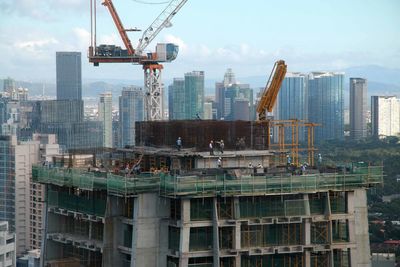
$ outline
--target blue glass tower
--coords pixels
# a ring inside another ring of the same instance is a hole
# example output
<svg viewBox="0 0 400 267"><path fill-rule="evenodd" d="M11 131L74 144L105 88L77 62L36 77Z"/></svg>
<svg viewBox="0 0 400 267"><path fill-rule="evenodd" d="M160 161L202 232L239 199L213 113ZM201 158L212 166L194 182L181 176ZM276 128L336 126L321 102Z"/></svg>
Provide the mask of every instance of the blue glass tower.
<svg viewBox="0 0 400 267"><path fill-rule="evenodd" d="M119 147L131 146L135 145L135 122L144 120L144 96L143 92L141 88L133 87L124 87L121 94L119 98Z"/></svg>
<svg viewBox="0 0 400 267"><path fill-rule="evenodd" d="M287 73L283 81L279 92L275 110L275 119L280 120L289 120L293 119L304 120L308 120L308 89L307 84L308 78L306 74L298 73ZM305 137L304 129L299 129L299 141L304 141ZM290 140L292 135L291 134L290 129L286 129L289 130L285 132L285 139Z"/></svg>
<svg viewBox="0 0 400 267"><path fill-rule="evenodd" d="M309 95L308 100L309 112L308 116L310 122L321 124L321 126L315 128L315 142L320 142L325 140L342 139L344 138L344 73L320 72L314 72L309 75L308 88L309 86Z"/></svg>

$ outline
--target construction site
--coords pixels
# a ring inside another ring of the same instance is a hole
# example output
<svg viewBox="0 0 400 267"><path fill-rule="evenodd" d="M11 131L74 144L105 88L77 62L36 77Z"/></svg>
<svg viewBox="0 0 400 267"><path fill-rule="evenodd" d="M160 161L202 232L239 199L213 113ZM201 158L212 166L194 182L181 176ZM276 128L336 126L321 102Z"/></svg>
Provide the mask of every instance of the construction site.
<svg viewBox="0 0 400 267"><path fill-rule="evenodd" d="M366 267L371 265L367 213L367 189L383 182L383 166L371 166L364 162L327 166L315 154L317 150L314 146L314 129L321 125L299 120L273 120L267 115L272 111L287 68L283 60L276 61L257 105L258 121L221 121L203 120L163 121L163 87L161 79L162 62L171 62L177 57L178 47L173 44L158 44L155 52L144 54L144 50L160 31L169 25L172 18L187 1L172 0L165 9L144 32L135 50L126 32L139 30L124 28L111 0L104 0L103 4L109 10L126 49L112 45L96 45L96 1L91 1L91 43L89 49L89 61L96 66L102 63L130 63L144 66L145 121L135 124L135 146L118 149L100 149L76 150L53 158L52 163L34 166L32 170L33 181L45 185L46 198L45 202L46 218L42 257L43 265L49 267L88 266L211 267ZM299 142L299 132L306 136L305 141Z"/></svg>
<svg viewBox="0 0 400 267"><path fill-rule="evenodd" d="M136 124L143 134L136 137L139 143L142 136L153 137L166 145L160 146L139 146L129 149L112 149L105 151L92 151L84 155L76 153L54 158L52 166L34 166L32 173L34 182L46 185L46 229L43 253L45 266L218 266L222 267L255 266L326 267L369 266L370 260L366 194L368 188L382 183L383 173L381 166L370 166L365 163L355 163L333 168L311 166L301 169L292 164L281 164L282 152L279 148L270 149L267 136L260 139L258 133L270 126L268 121L259 124L252 122L222 122L220 128L207 126L216 122L198 121L172 122L177 127L168 128L166 122L141 122ZM227 142L223 153L216 148L212 156L203 146L202 139L219 140L223 134L230 134L233 140L239 136L245 137L244 147L237 147L234 142ZM193 140L187 139L188 146L178 150L170 139L174 131L179 131L178 125L186 129L203 128L204 132ZM299 153L300 160L309 155L307 145L304 153ZM294 157L297 150L285 150ZM152 144L152 138L146 138L146 142Z"/></svg>

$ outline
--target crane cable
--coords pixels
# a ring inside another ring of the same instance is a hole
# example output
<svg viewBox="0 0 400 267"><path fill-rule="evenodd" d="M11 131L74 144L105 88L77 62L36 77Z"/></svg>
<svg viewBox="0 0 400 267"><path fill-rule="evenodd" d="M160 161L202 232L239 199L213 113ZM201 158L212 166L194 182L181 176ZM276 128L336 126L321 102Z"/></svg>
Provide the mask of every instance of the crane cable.
<svg viewBox="0 0 400 267"><path fill-rule="evenodd" d="M170 2L171 1L156 2L150 2L138 0L131 0L133 1L141 4L154 5L166 4Z"/></svg>

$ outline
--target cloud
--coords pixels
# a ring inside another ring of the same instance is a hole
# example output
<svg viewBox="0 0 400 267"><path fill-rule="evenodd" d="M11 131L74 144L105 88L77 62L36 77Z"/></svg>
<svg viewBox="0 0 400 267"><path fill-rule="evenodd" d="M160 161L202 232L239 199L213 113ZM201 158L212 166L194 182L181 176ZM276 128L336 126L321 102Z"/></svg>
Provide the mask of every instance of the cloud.
<svg viewBox="0 0 400 267"><path fill-rule="evenodd" d="M85 29L80 27L75 27L77 28L73 28L72 31L74 37L76 47L80 49L81 50L86 50L90 44L90 38L91 40L90 32Z"/></svg>
<svg viewBox="0 0 400 267"><path fill-rule="evenodd" d="M59 42L54 38L48 38L50 39L36 40L26 41L22 42L18 42L14 44L15 47L23 49L30 51L35 51L44 47L45 46L52 44L56 44Z"/></svg>
<svg viewBox="0 0 400 267"><path fill-rule="evenodd" d="M183 54L187 53L187 48L188 50L187 44L180 38L176 36L169 34L164 37L164 42L169 43L173 43L178 45L179 47L179 53Z"/></svg>

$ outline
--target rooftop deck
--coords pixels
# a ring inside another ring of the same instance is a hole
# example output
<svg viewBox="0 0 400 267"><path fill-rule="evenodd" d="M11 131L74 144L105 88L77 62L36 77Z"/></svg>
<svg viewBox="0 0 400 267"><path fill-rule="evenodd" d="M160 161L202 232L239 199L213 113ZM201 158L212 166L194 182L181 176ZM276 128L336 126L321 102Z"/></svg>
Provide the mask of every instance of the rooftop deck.
<svg viewBox="0 0 400 267"><path fill-rule="evenodd" d="M134 177L122 176L104 172L90 172L78 169L56 168L50 168L43 166L33 166L32 171L33 181L44 184L51 184L59 186L76 187L85 190L106 190L108 194L126 196L146 192L159 192L160 195L171 197L190 195L196 196L217 195L260 194L277 194L288 193L311 192L333 190L350 190L362 187L370 187L383 182L383 166L360 166L353 165L349 172L335 173L324 173L300 175L283 174L275 175L270 174L260 175L241 175L237 178L227 174L222 175L202 176L195 175L191 176L181 176L177 175L173 176L165 173L151 174L142 174Z"/></svg>

